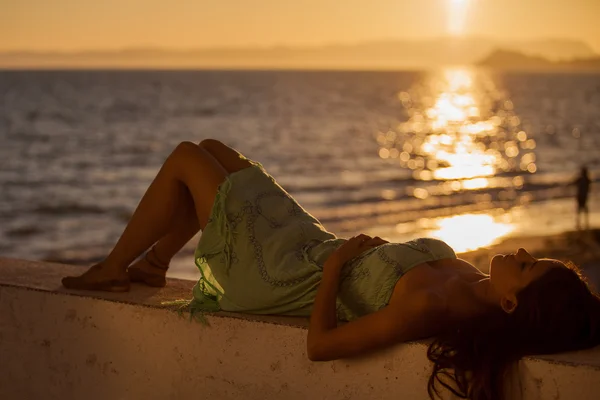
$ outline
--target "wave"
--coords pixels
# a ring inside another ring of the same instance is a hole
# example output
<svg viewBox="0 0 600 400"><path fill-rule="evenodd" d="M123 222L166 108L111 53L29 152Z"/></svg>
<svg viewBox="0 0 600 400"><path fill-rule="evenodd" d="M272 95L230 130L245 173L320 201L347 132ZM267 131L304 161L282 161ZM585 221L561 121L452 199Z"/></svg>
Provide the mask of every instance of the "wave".
<svg viewBox="0 0 600 400"><path fill-rule="evenodd" d="M509 208L531 203L572 197L572 193L565 191L562 185L539 187L535 190L503 190L471 192L472 193L450 196L432 196L425 199L419 199L413 198L401 200L381 201L381 199L374 199L358 202L333 205L329 207L310 209L311 213L319 216L319 220L323 223L339 223L344 221L351 220L355 223L362 221L367 225L372 225L374 220L379 224L384 220L399 222L408 221L420 217L437 217L462 212L482 211L497 208Z"/></svg>
<svg viewBox="0 0 600 400"><path fill-rule="evenodd" d="M20 238L24 238L32 236L39 234L43 232L38 226L24 226L6 230L6 235L9 237Z"/></svg>
<svg viewBox="0 0 600 400"><path fill-rule="evenodd" d="M103 214L109 211L98 206L70 203L65 203L63 204L43 204L36 207L33 210L34 213L44 215L56 215L79 214Z"/></svg>

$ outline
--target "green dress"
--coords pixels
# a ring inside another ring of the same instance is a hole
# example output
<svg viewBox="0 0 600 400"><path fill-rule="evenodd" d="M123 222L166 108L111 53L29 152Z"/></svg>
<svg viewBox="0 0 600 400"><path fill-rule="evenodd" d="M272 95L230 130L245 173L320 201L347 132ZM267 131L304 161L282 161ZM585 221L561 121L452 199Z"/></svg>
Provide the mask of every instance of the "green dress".
<svg viewBox="0 0 600 400"><path fill-rule="evenodd" d="M195 262L203 275L193 289L192 311L224 311L263 314L309 316L322 274L323 265L330 254L346 241L328 231L293 199L258 163L252 162L252 166L229 175L219 187L208 223L203 231L195 252ZM427 237L404 243L388 243L369 250L347 263L342 269L337 304L338 319L349 321L387 306L397 280L411 268L421 263L444 258L456 258L454 251L442 241Z"/></svg>

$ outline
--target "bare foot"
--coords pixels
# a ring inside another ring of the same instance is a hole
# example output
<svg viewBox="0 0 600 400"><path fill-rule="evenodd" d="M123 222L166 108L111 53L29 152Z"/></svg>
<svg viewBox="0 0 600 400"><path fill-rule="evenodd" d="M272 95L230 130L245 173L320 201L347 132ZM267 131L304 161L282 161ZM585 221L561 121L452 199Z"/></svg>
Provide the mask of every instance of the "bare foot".
<svg viewBox="0 0 600 400"><path fill-rule="evenodd" d="M89 290L97 291L120 292L125 292L130 290L130 283L129 278L126 272L122 272L110 270L99 263L91 267L85 272L78 276L69 276L62 279L63 286L70 289Z"/></svg>
<svg viewBox="0 0 600 400"><path fill-rule="evenodd" d="M131 265L127 271L131 282L140 282L153 287L162 287L166 286L166 273L168 268L168 264L163 264L156 256L153 250L150 250L146 255Z"/></svg>

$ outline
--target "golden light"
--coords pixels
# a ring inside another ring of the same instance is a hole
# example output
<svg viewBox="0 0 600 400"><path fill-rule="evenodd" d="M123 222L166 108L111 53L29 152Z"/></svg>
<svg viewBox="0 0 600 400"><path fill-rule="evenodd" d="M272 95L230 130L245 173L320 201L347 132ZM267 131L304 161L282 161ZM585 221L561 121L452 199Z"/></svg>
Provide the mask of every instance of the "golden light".
<svg viewBox="0 0 600 400"><path fill-rule="evenodd" d="M457 181L458 190L477 190L490 186L489 180L499 173L518 170L536 173L535 154L527 150L535 148L535 143L521 128L520 118L516 115L512 102L504 96L486 76L469 69L449 69L432 75L427 83L410 92L402 92L398 95L409 116L408 120L400 124L397 131L380 134L377 139L381 147L379 154L381 158L395 160L403 167L413 170L413 177L422 180ZM421 191L412 196L422 198Z"/></svg>
<svg viewBox="0 0 600 400"><path fill-rule="evenodd" d="M432 73L420 83L397 95L407 118L394 129L378 133L376 138L379 145L379 156L387 162L406 169L418 183L406 188L406 194L430 207L448 208L454 205L465 206L460 212L477 209L479 205L490 206L495 201L523 203L525 196L513 197L525 183L524 174L536 173L536 143L523 129L521 119L517 114L517 108L490 76L484 72L467 69L452 69ZM470 251L493 244L517 229L514 223L490 214L479 213L435 218L421 218L412 224L397 224L396 231L399 236L413 229L445 241L458 252ZM487 192L486 187L498 191L497 197ZM397 194L385 193L384 199L391 198Z"/></svg>
<svg viewBox="0 0 600 400"><path fill-rule="evenodd" d="M427 136L422 145L422 150L429 155L447 165L447 167L437 169L432 173L435 179L466 179L485 176L491 176L495 173L498 162L498 153L486 152L486 148L477 147L477 137L489 134L496 126L490 121L471 121L481 115L472 90L473 79L468 70L445 70L443 83L447 88L438 97L433 107L425 112L434 134ZM486 187L480 182L473 187L464 186L471 189Z"/></svg>
<svg viewBox="0 0 600 400"><path fill-rule="evenodd" d="M496 221L491 215L483 214L466 214L445 218L440 218L433 223L438 227L431 232L431 236L443 240L454 249L457 253L462 252L469 251L494 244L514 230L514 225Z"/></svg>
<svg viewBox="0 0 600 400"><path fill-rule="evenodd" d="M460 35L464 33L464 29L465 25L468 7L469 0L448 0L448 30L450 34L455 35Z"/></svg>

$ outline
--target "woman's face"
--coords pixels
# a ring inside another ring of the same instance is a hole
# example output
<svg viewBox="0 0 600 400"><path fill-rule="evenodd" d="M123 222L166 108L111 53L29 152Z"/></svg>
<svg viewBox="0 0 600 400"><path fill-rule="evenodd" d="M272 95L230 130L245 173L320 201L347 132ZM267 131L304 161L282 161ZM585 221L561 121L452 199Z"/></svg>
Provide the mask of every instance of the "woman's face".
<svg viewBox="0 0 600 400"><path fill-rule="evenodd" d="M563 263L557 260L551 259L537 259L532 256L523 248L519 248L516 253L504 255L500 254L493 257L490 264L490 283L495 292L501 297L507 297L516 304L516 294L532 282L544 275L549 269L559 267L566 267Z"/></svg>

